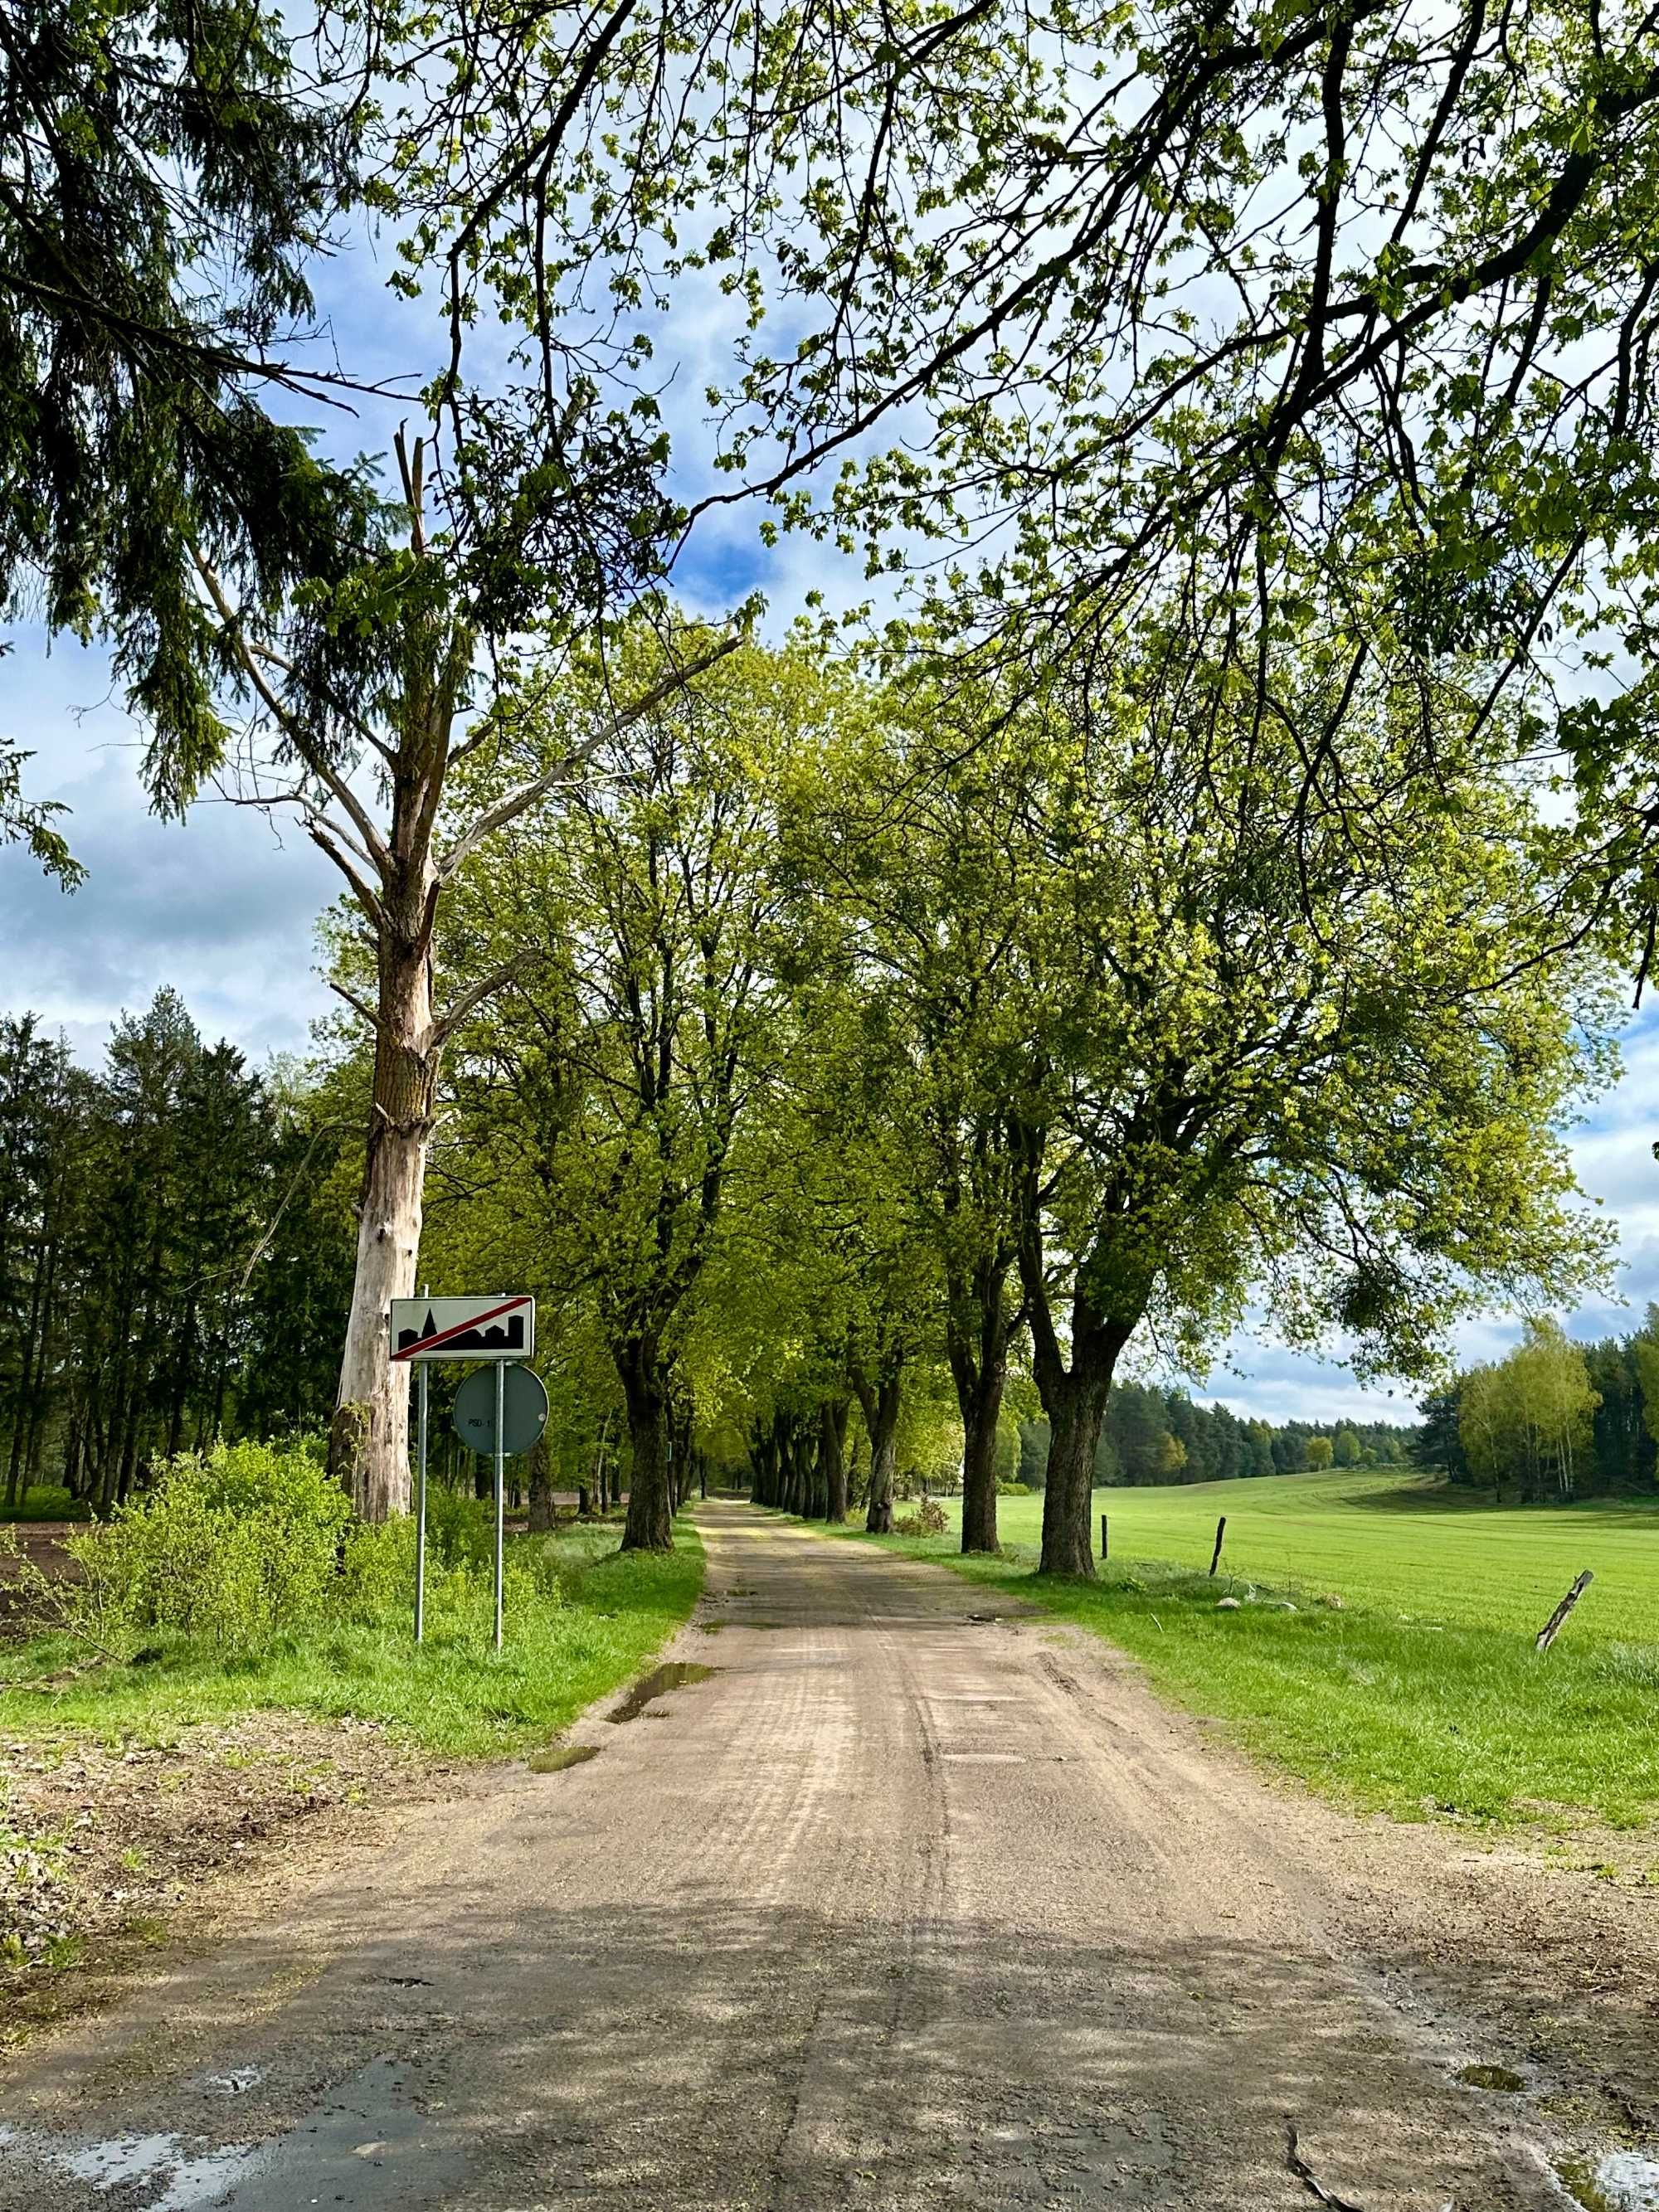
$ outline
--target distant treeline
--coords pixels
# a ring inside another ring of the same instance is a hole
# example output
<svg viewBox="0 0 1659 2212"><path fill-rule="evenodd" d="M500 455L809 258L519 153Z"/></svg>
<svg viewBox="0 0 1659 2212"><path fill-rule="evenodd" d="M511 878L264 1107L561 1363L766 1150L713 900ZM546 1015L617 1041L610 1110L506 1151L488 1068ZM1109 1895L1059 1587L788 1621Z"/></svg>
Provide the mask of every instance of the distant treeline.
<svg viewBox="0 0 1659 2212"><path fill-rule="evenodd" d="M1651 1492L1659 1486L1655 1433L1659 1427L1659 1308L1649 1306L1644 1328L1626 1336L1583 1342L1569 1338L1559 1323L1549 1320L1528 1322L1521 1342L1504 1359L1473 1367L1424 1401L1417 1456L1423 1466L1443 1469L1453 1482L1484 1487L1521 1502L1608 1494Z"/></svg>
<svg viewBox="0 0 1659 2212"><path fill-rule="evenodd" d="M1143 1486L1194 1483L1345 1468L1401 1465L1413 1460L1419 1432L1415 1425L1378 1423L1317 1424L1296 1421L1279 1426L1238 1416L1224 1405L1198 1405L1183 1391L1121 1382L1111 1391L1095 1467L1095 1481L1103 1486ZM1043 1484L1048 1450L1048 1424L1040 1419L1021 1425L1020 1479L1036 1487Z"/></svg>
<svg viewBox="0 0 1659 2212"><path fill-rule="evenodd" d="M325 1419L333 1402L340 1334L349 1297L352 1241L344 1203L327 1184L342 1137L289 1109L229 1044L205 1045L177 995L163 989L145 1014L116 1024L102 1070L87 1071L29 1015L0 1018L0 1481L11 1504L27 1484L61 1482L104 1511L126 1495L155 1458L226 1435L274 1433Z"/></svg>

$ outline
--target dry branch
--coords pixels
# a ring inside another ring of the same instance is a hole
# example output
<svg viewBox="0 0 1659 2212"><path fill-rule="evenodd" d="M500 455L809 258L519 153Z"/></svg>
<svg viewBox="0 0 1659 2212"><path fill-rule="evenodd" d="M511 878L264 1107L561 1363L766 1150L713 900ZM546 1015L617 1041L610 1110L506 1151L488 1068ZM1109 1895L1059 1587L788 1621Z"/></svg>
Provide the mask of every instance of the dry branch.
<svg viewBox="0 0 1659 2212"><path fill-rule="evenodd" d="M1586 1570L1579 1575L1535 1639L1535 1650L1540 1655L1547 1650L1594 1577L1592 1571Z"/></svg>

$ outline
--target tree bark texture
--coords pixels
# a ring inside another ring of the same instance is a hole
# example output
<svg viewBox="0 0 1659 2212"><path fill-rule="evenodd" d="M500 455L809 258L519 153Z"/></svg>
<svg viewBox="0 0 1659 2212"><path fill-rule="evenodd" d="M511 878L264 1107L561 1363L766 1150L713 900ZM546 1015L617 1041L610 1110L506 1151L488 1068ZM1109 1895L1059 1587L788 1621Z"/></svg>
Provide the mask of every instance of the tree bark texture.
<svg viewBox="0 0 1659 2212"><path fill-rule="evenodd" d="M863 1413L871 1449L871 1467L866 1525L867 1533L890 1533L893 1526L893 1504L896 1462L896 1429L901 1404L902 1364L894 1358L877 1382L872 1383L860 1374L854 1376L854 1386Z"/></svg>
<svg viewBox="0 0 1659 2212"><path fill-rule="evenodd" d="M668 1413L665 1381L659 1369L656 1344L647 1337L631 1340L617 1350L616 1360L624 1394L633 1462L622 1549L665 1552L673 1549L671 1474L667 1455Z"/></svg>
<svg viewBox="0 0 1659 2212"><path fill-rule="evenodd" d="M401 929L381 948L374 1095L357 1240L356 1273L330 1449L331 1468L349 1487L358 1514L374 1522L408 1511L410 1501L408 1440L410 1366L390 1361L390 1301L414 1295L422 1226L424 1170L433 1125L441 1053L433 1018L431 963L419 919L410 933ZM421 870L420 895L401 902L425 913L425 868Z"/></svg>
<svg viewBox="0 0 1659 2212"><path fill-rule="evenodd" d="M830 1525L840 1526L847 1521L849 1507L845 1442L848 1407L846 1400L825 1399L820 1407L820 1455L825 1484L824 1518Z"/></svg>

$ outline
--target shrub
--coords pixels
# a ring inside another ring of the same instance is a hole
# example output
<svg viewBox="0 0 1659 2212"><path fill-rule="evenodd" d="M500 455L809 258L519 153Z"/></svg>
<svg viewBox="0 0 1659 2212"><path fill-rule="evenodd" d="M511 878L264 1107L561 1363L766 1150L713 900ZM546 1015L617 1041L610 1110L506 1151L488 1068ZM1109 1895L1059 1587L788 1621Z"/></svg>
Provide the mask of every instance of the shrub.
<svg viewBox="0 0 1659 2212"><path fill-rule="evenodd" d="M997 1496L1008 1498L1026 1497L1033 1494L1032 1486L1022 1481L1012 1480L1009 1481L999 1481L997 1487Z"/></svg>
<svg viewBox="0 0 1659 2212"><path fill-rule="evenodd" d="M244 1651L267 1642L278 1632L303 1630L322 1618L337 1593L351 1506L343 1493L305 1449L244 1443L177 1457L165 1467L153 1491L124 1508L110 1523L71 1534L66 1545L84 1580L60 1586L64 1624L102 1642L124 1627L204 1633L222 1647Z"/></svg>
<svg viewBox="0 0 1659 2212"><path fill-rule="evenodd" d="M945 1533L946 1523L944 1510L934 1499L928 1498L921 1500L915 1513L896 1519L894 1524L896 1533L906 1535L938 1535Z"/></svg>

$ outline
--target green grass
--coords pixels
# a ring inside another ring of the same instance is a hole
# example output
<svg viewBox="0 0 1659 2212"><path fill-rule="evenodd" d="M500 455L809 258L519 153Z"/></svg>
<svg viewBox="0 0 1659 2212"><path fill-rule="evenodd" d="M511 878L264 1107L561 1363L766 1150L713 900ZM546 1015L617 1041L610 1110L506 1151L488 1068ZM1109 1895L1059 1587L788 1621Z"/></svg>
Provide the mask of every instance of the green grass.
<svg viewBox="0 0 1659 2212"><path fill-rule="evenodd" d="M1221 1718L1249 1747L1346 1802L1418 1818L1426 1809L1492 1820L1564 1819L1588 1814L1621 1827L1643 1824L1659 1800L1659 1510L1635 1503L1498 1510L1406 1474L1364 1473L1096 1493L1094 1510L1110 1515L1113 1558L1097 1586L1034 1576L1042 1498L999 1501L1006 1558L963 1561L955 1537L876 1540L1018 1594L1134 1653L1157 1684L1196 1711ZM1576 1574L1588 1565L1598 1577L1548 1656L1537 1657L1531 1640ZM1206 1572L1218 1514L1229 1518L1223 1574L1212 1583ZM1258 1601L1218 1612L1216 1600L1255 1588ZM1288 1594L1298 1610L1276 1611L1270 1601Z"/></svg>
<svg viewBox="0 0 1659 2212"><path fill-rule="evenodd" d="M26 1490L15 1505L8 1505L0 1500L0 1522L23 1522L82 1521L90 1519L90 1510L85 1500L74 1498L67 1488L60 1486L36 1486Z"/></svg>
<svg viewBox="0 0 1659 2212"><path fill-rule="evenodd" d="M114 1661L75 1674L88 1654L61 1636L0 1647L0 1724L12 1739L86 1730L106 1741L167 1741L182 1726L259 1709L284 1709L322 1717L355 1717L395 1723L426 1750L453 1756L485 1755L544 1742L589 1704L625 1681L688 1617L701 1587L704 1558L695 1528L684 1518L676 1525L677 1550L665 1556L618 1553L615 1528L576 1528L552 1538L517 1540L556 1545L560 1571L560 1594L551 1598L525 1584L509 1590L505 1651L496 1658L483 1620L415 1649L406 1612L377 1627L342 1626L309 1638L283 1641L246 1660L228 1660L201 1637L159 1638L137 1661Z"/></svg>

